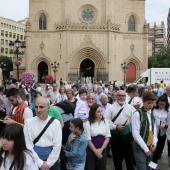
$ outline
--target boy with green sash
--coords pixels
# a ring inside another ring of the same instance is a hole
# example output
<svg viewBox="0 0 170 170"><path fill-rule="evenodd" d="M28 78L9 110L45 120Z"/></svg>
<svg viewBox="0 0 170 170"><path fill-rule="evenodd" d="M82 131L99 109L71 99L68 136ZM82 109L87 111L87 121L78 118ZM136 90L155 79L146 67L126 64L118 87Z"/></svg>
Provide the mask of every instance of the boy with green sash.
<svg viewBox="0 0 170 170"><path fill-rule="evenodd" d="M146 170L150 169L147 165L147 164L156 148L157 140L157 134L156 130L155 121L152 110L154 103L154 102L156 99L155 94L149 91L145 91L143 94L143 107L137 111L133 113L132 118L132 134L134 139L133 146L134 153L137 169L138 170Z"/></svg>

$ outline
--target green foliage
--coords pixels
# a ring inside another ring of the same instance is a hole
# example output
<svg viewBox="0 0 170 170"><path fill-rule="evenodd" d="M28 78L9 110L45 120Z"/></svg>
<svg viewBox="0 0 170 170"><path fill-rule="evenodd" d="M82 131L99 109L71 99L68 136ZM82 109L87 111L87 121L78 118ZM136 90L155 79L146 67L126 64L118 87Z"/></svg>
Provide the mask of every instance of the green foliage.
<svg viewBox="0 0 170 170"><path fill-rule="evenodd" d="M154 56L148 58L148 68L170 68L170 48L164 47L163 46L159 49L161 50Z"/></svg>
<svg viewBox="0 0 170 170"><path fill-rule="evenodd" d="M0 64L2 62L6 64L5 70L4 68L3 70L4 76L5 78L9 78L10 72L11 71L13 71L13 63L11 59L12 58L10 58L6 56L0 56Z"/></svg>

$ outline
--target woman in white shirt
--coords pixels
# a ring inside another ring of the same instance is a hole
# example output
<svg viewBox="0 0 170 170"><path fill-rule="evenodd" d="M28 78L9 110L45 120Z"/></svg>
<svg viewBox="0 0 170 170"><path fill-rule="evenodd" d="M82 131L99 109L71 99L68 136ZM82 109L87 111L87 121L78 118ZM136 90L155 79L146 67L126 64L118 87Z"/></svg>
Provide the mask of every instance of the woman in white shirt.
<svg viewBox="0 0 170 170"><path fill-rule="evenodd" d="M59 90L59 95L57 95L57 97L54 103L58 103L63 101L67 99L66 90L66 88L62 86L61 86Z"/></svg>
<svg viewBox="0 0 170 170"><path fill-rule="evenodd" d="M89 170L96 170L94 169L101 170L106 170L107 156L107 149L106 149L109 142L111 136L110 131L110 129L108 123L104 120L101 106L98 104L93 104L90 108L89 116L88 120L85 125L85 131L87 136L88 144L86 162L86 169Z"/></svg>
<svg viewBox="0 0 170 170"><path fill-rule="evenodd" d="M166 139L166 135L167 123L168 125L167 119L169 111L168 112L169 106L167 97L163 95L164 96L160 96L157 101L156 105L153 111L155 119L156 126L157 128L157 132L158 140L156 150L153 155L153 162L157 163L158 159L160 158L165 144Z"/></svg>
<svg viewBox="0 0 170 170"><path fill-rule="evenodd" d="M6 126L4 130L2 132L1 137L2 144L0 154L0 170L15 170L13 169L20 170L38 170L38 167L32 156L32 153L26 147L24 135L22 126L18 124L14 123L15 124L10 124Z"/></svg>

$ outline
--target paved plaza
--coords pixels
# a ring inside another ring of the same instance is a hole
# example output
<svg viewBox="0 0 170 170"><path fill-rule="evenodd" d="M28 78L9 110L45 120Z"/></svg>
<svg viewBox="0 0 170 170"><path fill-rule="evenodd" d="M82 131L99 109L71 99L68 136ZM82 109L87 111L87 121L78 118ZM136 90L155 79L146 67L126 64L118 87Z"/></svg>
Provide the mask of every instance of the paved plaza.
<svg viewBox="0 0 170 170"><path fill-rule="evenodd" d="M168 158L167 145L165 145L164 151L161 158L158 163L158 168L159 166L160 170L169 170L170 169L169 166L170 162L170 158ZM108 161L107 166L107 170L115 170L113 163L113 162L112 158L108 158L107 161ZM126 170L125 160L123 163L123 170Z"/></svg>

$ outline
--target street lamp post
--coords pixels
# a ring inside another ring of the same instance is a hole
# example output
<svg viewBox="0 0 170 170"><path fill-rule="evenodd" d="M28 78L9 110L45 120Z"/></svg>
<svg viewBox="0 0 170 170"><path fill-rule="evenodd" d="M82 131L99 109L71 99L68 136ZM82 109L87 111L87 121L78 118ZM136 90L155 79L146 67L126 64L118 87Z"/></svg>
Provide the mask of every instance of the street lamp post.
<svg viewBox="0 0 170 170"><path fill-rule="evenodd" d="M15 39L15 42L10 42L9 44L10 50L10 54L14 54L15 56L13 57L14 61L15 66L16 64L17 70L17 80L19 80L19 67L22 63L22 59L25 52L26 47L23 43L20 47L20 40L19 42L18 37L16 41ZM21 47L21 51L20 49Z"/></svg>
<svg viewBox="0 0 170 170"><path fill-rule="evenodd" d="M0 67L2 70L2 76L3 80L2 80L4 85L6 86L4 75L4 72L6 69L7 64L3 62L0 63Z"/></svg>
<svg viewBox="0 0 170 170"><path fill-rule="evenodd" d="M56 83L56 73L58 70L60 64L55 61L54 63L51 63L51 65L53 69L55 81Z"/></svg>
<svg viewBox="0 0 170 170"><path fill-rule="evenodd" d="M124 73L124 87L126 87L126 73L128 66L129 68L128 63L127 65L125 61L124 63L121 64L121 67Z"/></svg>

